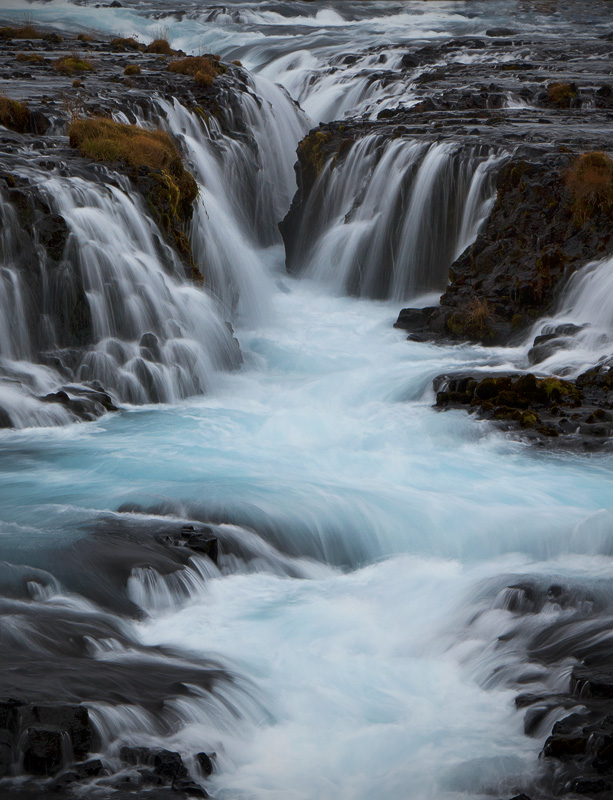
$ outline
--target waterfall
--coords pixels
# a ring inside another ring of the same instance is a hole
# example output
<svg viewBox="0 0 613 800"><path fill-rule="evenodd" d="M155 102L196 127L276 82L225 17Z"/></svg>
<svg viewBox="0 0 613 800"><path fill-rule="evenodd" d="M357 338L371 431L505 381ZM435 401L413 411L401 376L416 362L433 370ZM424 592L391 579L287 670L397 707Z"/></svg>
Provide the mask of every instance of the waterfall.
<svg viewBox="0 0 613 800"><path fill-rule="evenodd" d="M403 300L414 295L444 288L450 264L474 238L494 199L495 168L505 156L485 146L462 147L452 142L431 144L416 140L393 139L383 142L374 134L357 141L340 164L329 162L322 170L299 216L296 235L287 243L288 269L332 286L335 291L370 297Z"/></svg>
<svg viewBox="0 0 613 800"><path fill-rule="evenodd" d="M538 364L539 370L556 373L561 371L565 374L575 374L605 358L610 358L613 353L613 258L609 257L589 264L572 275L559 300L556 314L550 318L542 319L532 328L526 343L526 348L532 347L535 337L541 336L543 344L548 348L543 354L547 356Z"/></svg>

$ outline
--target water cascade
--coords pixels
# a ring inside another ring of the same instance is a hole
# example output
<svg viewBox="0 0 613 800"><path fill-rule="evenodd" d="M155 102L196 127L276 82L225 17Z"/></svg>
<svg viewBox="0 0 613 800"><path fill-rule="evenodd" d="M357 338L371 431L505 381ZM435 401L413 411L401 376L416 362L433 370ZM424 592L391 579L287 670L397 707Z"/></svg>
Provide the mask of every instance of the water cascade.
<svg viewBox="0 0 613 800"><path fill-rule="evenodd" d="M127 0L121 5L6 0L1 23L21 21L25 10L67 39L2 39L0 89L42 108L54 122L45 135L0 129L0 686L0 783L1 797L92 796L101 800L157 792L179 800L205 792L221 800L505 800L524 792L535 800L568 788L564 763L537 757L556 722L585 709L590 697L571 694L571 674L582 661L610 664L613 537L611 455L535 448L464 410L436 411L433 381L438 375L506 373L517 368L570 376L612 353L613 262L609 256L578 270L559 294L555 312L510 346L411 339L392 326L406 300L437 304L454 260L488 229L499 174L517 150L538 160L564 135L583 143L611 95L594 90L594 109L543 107L554 69L566 70L576 30L592 53L575 61L578 76L603 63L610 29L610 2L571 0L552 15L549 3L515 0L483 3L275 2L181 5L165 0ZM166 239L132 180L116 163L92 163L68 147L59 98L77 89L117 120L171 133L200 189L186 232L202 283ZM135 35L147 44L161 34L189 54L219 53L226 63L209 86L169 72L164 57L131 46L110 48L108 38ZM340 130L306 195L296 194L296 148L311 127L332 120L310 136ZM97 62L77 88L49 62L73 45ZM56 764L44 775L17 753L29 749L30 731L59 743ZM430 84L436 102L461 102L407 128L396 123ZM74 404L106 390L120 409L78 426ZM90 743L80 750L66 719L86 713ZM141 63L142 73L126 81L127 62ZM552 349L535 361L536 336ZM86 29L94 41L68 37ZM555 144L555 159L572 156ZM531 118L536 107L549 124Z"/></svg>
<svg viewBox="0 0 613 800"><path fill-rule="evenodd" d="M288 270L327 284L335 290L361 296L402 300L417 294L444 289L450 264L475 237L493 202L496 170L505 156L483 146L465 149L452 142L436 144L400 139L382 142L375 134L360 139L338 163L333 160L324 166L297 219L285 224L291 229L286 236Z"/></svg>

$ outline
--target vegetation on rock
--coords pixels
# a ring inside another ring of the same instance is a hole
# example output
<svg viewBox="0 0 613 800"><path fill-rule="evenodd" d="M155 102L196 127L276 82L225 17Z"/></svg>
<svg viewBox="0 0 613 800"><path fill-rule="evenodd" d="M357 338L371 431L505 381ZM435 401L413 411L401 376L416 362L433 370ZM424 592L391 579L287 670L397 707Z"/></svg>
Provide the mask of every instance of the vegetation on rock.
<svg viewBox="0 0 613 800"><path fill-rule="evenodd" d="M94 71L94 64L90 61L73 54L71 55L64 56L55 61L54 66L55 71L63 75L71 76L76 73L82 73Z"/></svg>
<svg viewBox="0 0 613 800"><path fill-rule="evenodd" d="M192 76L197 83L202 86L211 86L218 75L226 74L226 67L220 61L219 56L193 56L174 61L168 66L169 71L180 74Z"/></svg>
<svg viewBox="0 0 613 800"><path fill-rule="evenodd" d="M566 175L566 183L573 197L573 219L577 225L583 225L598 211L603 211L609 213L613 210L613 160L601 151L582 154L574 163Z"/></svg>
<svg viewBox="0 0 613 800"><path fill-rule="evenodd" d="M174 55L176 51L172 49L169 43L166 39L162 38L157 38L146 47L145 50L148 53L163 55Z"/></svg>
<svg viewBox="0 0 613 800"><path fill-rule="evenodd" d="M141 75L141 69L139 65L135 64L131 64L126 66L124 70L124 75L129 76Z"/></svg>
<svg viewBox="0 0 613 800"><path fill-rule="evenodd" d="M569 108L572 100L579 95L576 85L563 83L553 83L548 85L547 90L547 97L550 102L562 108Z"/></svg>
<svg viewBox="0 0 613 800"><path fill-rule="evenodd" d="M82 155L100 161L119 162L129 169L131 178L141 187L155 219L162 229L173 241L179 251L192 263L191 253L188 241L183 230L183 223L191 217L194 202L198 193L198 187L192 175L184 168L181 157L170 135L162 131L150 131L136 125L125 125L103 117L73 120L68 132L71 146L80 150Z"/></svg>
<svg viewBox="0 0 613 800"><path fill-rule="evenodd" d="M0 125L10 129L19 133L24 133L28 131L30 126L30 116L29 111L26 105L17 101L0 95Z"/></svg>
<svg viewBox="0 0 613 800"><path fill-rule="evenodd" d="M136 51L145 51L145 45L139 42L133 37L117 37L111 40L111 46L114 50L123 51L129 50Z"/></svg>
<svg viewBox="0 0 613 800"><path fill-rule="evenodd" d="M0 28L0 39L43 39L43 34L38 31L30 24L19 27L4 27Z"/></svg>

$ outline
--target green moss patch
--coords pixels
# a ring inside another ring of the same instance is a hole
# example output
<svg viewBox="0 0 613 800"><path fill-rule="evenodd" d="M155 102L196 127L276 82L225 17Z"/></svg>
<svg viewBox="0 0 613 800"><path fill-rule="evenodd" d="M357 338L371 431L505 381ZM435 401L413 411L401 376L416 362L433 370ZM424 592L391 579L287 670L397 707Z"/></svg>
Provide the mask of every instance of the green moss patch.
<svg viewBox="0 0 613 800"><path fill-rule="evenodd" d="M29 131L30 127L30 114L26 105L17 101L0 95L0 125L11 130L21 133L25 133Z"/></svg>

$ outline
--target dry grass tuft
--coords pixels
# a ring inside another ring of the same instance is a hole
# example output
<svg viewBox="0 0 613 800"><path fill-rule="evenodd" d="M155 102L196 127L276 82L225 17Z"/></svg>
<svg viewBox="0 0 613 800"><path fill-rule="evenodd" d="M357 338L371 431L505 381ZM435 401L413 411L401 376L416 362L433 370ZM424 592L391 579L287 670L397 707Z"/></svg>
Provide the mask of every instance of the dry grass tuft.
<svg viewBox="0 0 613 800"><path fill-rule="evenodd" d="M139 65L135 64L131 64L126 66L124 70L124 75L129 76L141 75L141 69Z"/></svg>
<svg viewBox="0 0 613 800"><path fill-rule="evenodd" d="M150 131L135 125L124 125L103 116L74 121L69 128L69 138L71 146L79 149L85 156L102 161L119 161L130 167L139 167L144 166L155 169L164 169L179 161L180 157L172 140L168 134L160 131Z"/></svg>
<svg viewBox="0 0 613 800"><path fill-rule="evenodd" d="M145 51L145 45L138 41L133 37L115 37L110 43L112 48L116 50L123 51L129 50L136 51Z"/></svg>
<svg viewBox="0 0 613 800"><path fill-rule="evenodd" d="M43 39L43 34L35 29L31 24L27 24L20 27L4 27L0 28L0 39Z"/></svg>
<svg viewBox="0 0 613 800"><path fill-rule="evenodd" d="M46 59L42 55L35 53L20 53L22 52L16 54L16 61L20 63L24 63L37 64L44 63Z"/></svg>
<svg viewBox="0 0 613 800"><path fill-rule="evenodd" d="M574 222L578 225L584 225L596 211L603 211L609 213L613 212L613 161L605 153L597 151L581 155L571 167L566 176L566 184L573 198L572 212Z"/></svg>
<svg viewBox="0 0 613 800"><path fill-rule="evenodd" d="M150 53L169 56L174 55L176 51L172 49L169 43L166 39L162 38L157 38L149 45L145 49L147 53Z"/></svg>
<svg viewBox="0 0 613 800"><path fill-rule="evenodd" d="M199 85L204 86L211 86L218 75L224 74L226 69L217 56L194 56L174 61L168 66L170 71L180 74L192 76Z"/></svg>

